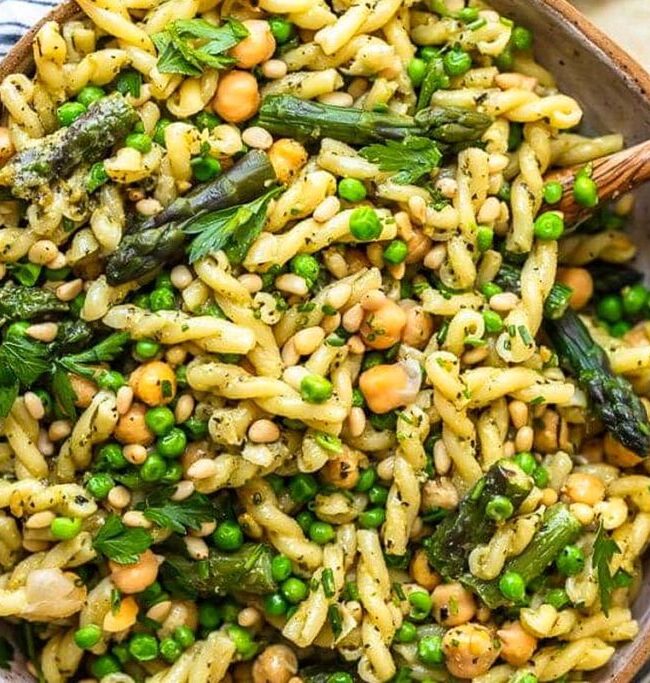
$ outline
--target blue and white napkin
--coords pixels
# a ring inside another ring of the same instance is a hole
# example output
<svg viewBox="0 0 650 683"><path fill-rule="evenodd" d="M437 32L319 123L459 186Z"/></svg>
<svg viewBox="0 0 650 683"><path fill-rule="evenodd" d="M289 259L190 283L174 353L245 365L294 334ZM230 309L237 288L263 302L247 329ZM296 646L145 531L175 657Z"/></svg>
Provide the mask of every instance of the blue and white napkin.
<svg viewBox="0 0 650 683"><path fill-rule="evenodd" d="M0 58L2 58L29 28L45 15L51 11L53 7L59 4L60 0L0 0Z"/></svg>

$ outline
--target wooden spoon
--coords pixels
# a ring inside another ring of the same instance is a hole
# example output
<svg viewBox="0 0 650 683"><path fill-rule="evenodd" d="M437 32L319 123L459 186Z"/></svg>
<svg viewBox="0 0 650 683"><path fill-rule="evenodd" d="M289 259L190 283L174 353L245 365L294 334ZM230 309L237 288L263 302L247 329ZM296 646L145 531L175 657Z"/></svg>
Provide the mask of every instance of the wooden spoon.
<svg viewBox="0 0 650 683"><path fill-rule="evenodd" d="M592 177L598 188L598 195L601 203L608 200L617 198L650 179L650 140L644 142L616 153L603 157L592 162L593 170ZM576 175L585 165L581 165L552 172L545 177L546 181L557 181L561 183L563 188L563 195L560 202L552 206L546 205L544 209L563 211L566 225L575 225L591 215L593 209L582 207L575 200L573 193L573 186Z"/></svg>

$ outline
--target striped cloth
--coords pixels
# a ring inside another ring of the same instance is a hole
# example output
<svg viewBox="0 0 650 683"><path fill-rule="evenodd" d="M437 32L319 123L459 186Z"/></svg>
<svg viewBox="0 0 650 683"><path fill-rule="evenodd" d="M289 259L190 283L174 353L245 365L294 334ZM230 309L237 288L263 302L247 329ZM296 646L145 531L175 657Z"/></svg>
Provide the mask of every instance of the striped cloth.
<svg viewBox="0 0 650 683"><path fill-rule="evenodd" d="M0 58L4 56L7 52L30 27L51 10L55 5L59 4L60 0L0 0Z"/></svg>

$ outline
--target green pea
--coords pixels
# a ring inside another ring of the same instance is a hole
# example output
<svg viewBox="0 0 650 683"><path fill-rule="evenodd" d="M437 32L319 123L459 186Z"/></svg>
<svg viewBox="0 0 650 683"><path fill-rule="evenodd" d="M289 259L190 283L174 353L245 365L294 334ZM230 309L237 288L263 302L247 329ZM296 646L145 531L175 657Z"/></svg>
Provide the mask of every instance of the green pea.
<svg viewBox="0 0 650 683"><path fill-rule="evenodd" d="M603 297L596 305L596 312L598 317L603 320L610 323L615 323L622 319L623 313L623 305L622 298L618 295L614 294L610 294Z"/></svg>
<svg viewBox="0 0 650 683"><path fill-rule="evenodd" d="M493 229L487 226L482 225L477 228L476 238L477 240L477 246L480 252L484 252L491 248L493 243L494 237L494 233Z"/></svg>
<svg viewBox="0 0 650 683"><path fill-rule="evenodd" d="M115 392L126 383L124 377L119 371L112 370L101 371L97 382L100 388Z"/></svg>
<svg viewBox="0 0 650 683"><path fill-rule="evenodd" d="M576 202L583 207L592 208L596 206L599 200L598 195L598 188L593 179L585 175L581 175L579 174L574 181L573 194Z"/></svg>
<svg viewBox="0 0 650 683"><path fill-rule="evenodd" d="M504 326L503 321L501 317L497 312L487 309L482 312L486 330L489 333L499 333L503 330Z"/></svg>
<svg viewBox="0 0 650 683"><path fill-rule="evenodd" d="M307 534L311 525L315 519L314 515L308 510L304 510L297 515L296 520L301 528L305 534Z"/></svg>
<svg viewBox="0 0 650 683"><path fill-rule="evenodd" d="M208 602L201 602L198 607L198 617L200 625L211 630L216 629L222 622L221 614L217 606Z"/></svg>
<svg viewBox="0 0 650 683"><path fill-rule="evenodd" d="M183 427L185 430L193 440L198 440L204 437L208 434L208 420L202 420L196 416L192 416L183 423Z"/></svg>
<svg viewBox="0 0 650 683"><path fill-rule="evenodd" d="M113 443L102 446L98 454L100 462L105 464L108 469L113 470L119 470L128 467L129 463L123 455L122 448L119 444Z"/></svg>
<svg viewBox="0 0 650 683"><path fill-rule="evenodd" d="M137 633L131 637L128 646L129 652L135 660L144 662L145 661L150 661L156 658L158 655L159 648L157 639L151 635L143 633Z"/></svg>
<svg viewBox="0 0 650 683"><path fill-rule="evenodd" d="M153 141L162 146L165 146L165 131L168 126L171 125L172 121L165 118L161 118L157 123L154 132Z"/></svg>
<svg viewBox="0 0 650 683"><path fill-rule="evenodd" d="M293 273L305 279L309 286L313 285L319 276L320 272L320 266L316 258L309 254L298 254L290 261L290 267Z"/></svg>
<svg viewBox="0 0 650 683"><path fill-rule="evenodd" d="M549 471L543 466L538 466L533 473L533 479L536 486L540 488L544 488L547 487L550 479Z"/></svg>
<svg viewBox="0 0 650 683"><path fill-rule="evenodd" d="M244 535L240 526L235 521L225 521L218 525L213 533L212 537L215 544L220 550L229 551L234 551L239 549L243 545L244 539Z"/></svg>
<svg viewBox="0 0 650 683"><path fill-rule="evenodd" d="M336 535L333 526L327 522L315 521L310 525L308 535L311 540L320 545L325 545L334 539Z"/></svg>
<svg viewBox="0 0 650 683"><path fill-rule="evenodd" d="M534 39L532 31L522 26L517 26L512 30L511 42L515 49L521 51L526 51L532 48Z"/></svg>
<svg viewBox="0 0 650 683"><path fill-rule="evenodd" d="M516 602L521 602L525 598L526 590L526 586L523 577L515 571L507 571L501 577L498 584L500 592L509 600Z"/></svg>
<svg viewBox="0 0 650 683"><path fill-rule="evenodd" d="M383 364L385 360L383 354L377 351L373 351L365 354L362 363L362 372L376 366ZM365 398L364 401L365 404Z"/></svg>
<svg viewBox="0 0 650 683"><path fill-rule="evenodd" d="M585 564L585 559L583 551L576 545L571 544L564 547L558 556L555 561L556 566L559 572L567 576L572 576L581 572Z"/></svg>
<svg viewBox="0 0 650 683"><path fill-rule="evenodd" d="M485 297L488 300L493 296L502 292L503 290L499 285L493 282L487 282L482 285L480 289L481 292Z"/></svg>
<svg viewBox="0 0 650 683"><path fill-rule="evenodd" d="M614 323L610 326L610 332L611 336L618 338L623 336L632 328L632 324L627 321L622 320Z"/></svg>
<svg viewBox="0 0 650 683"><path fill-rule="evenodd" d="M197 114L194 120L197 127L202 130L206 129L211 130L222 123L221 119L215 114L211 112L204 110Z"/></svg>
<svg viewBox="0 0 650 683"><path fill-rule="evenodd" d="M100 641L102 636L102 628L94 624L90 624L75 631L73 638L76 645L82 649L90 649Z"/></svg>
<svg viewBox="0 0 650 683"><path fill-rule="evenodd" d="M541 240L556 240L560 238L564 232L565 227L563 218L558 213L552 212L544 212L537 217L534 223L534 234Z"/></svg>
<svg viewBox="0 0 650 683"><path fill-rule="evenodd" d="M512 187L510 182L503 180L500 186L496 196L502 201L509 203L511 200L511 193Z"/></svg>
<svg viewBox="0 0 650 683"><path fill-rule="evenodd" d="M181 456L185 450L187 443L187 437L184 431L180 428L174 427L169 431L157 440L157 449L162 456L168 458L176 458Z"/></svg>
<svg viewBox="0 0 650 683"><path fill-rule="evenodd" d="M528 672L516 680L516 683L538 683L538 679L536 675L532 673Z"/></svg>
<svg viewBox="0 0 650 683"><path fill-rule="evenodd" d="M470 23L477 20L479 17L479 13L478 8L474 7L465 7L459 11L457 15L457 18L465 23Z"/></svg>
<svg viewBox="0 0 650 683"><path fill-rule="evenodd" d="M271 566L271 574L274 581L279 582L283 581L291 575L292 567L290 559L286 555L279 554L272 559Z"/></svg>
<svg viewBox="0 0 650 683"><path fill-rule="evenodd" d="M408 602L413 607L409 615L411 619L418 621L424 620L430 612L432 607L432 599L428 592L417 590L408 594Z"/></svg>
<svg viewBox="0 0 650 683"><path fill-rule="evenodd" d="M361 241L369 241L377 239L382 234L382 224L377 214L373 208L366 206L355 208L350 217L349 228L352 235L357 239Z"/></svg>
<svg viewBox="0 0 650 683"><path fill-rule="evenodd" d="M514 456L514 460L517 465L528 475L532 475L538 465L536 460L533 454L527 451L523 451L518 453Z"/></svg>
<svg viewBox="0 0 650 683"><path fill-rule="evenodd" d="M84 87L76 96L77 101L87 108L93 103L101 99L105 96L105 91L101 87L90 85Z"/></svg>
<svg viewBox="0 0 650 683"><path fill-rule="evenodd" d="M359 492L366 492L373 486L375 482L377 477L376 472L373 468L368 468L361 472L357 483L354 489Z"/></svg>
<svg viewBox="0 0 650 683"><path fill-rule="evenodd" d="M172 635L174 640L185 650L195 643L195 636L193 631L187 625L182 625L175 629Z"/></svg>
<svg viewBox="0 0 650 683"><path fill-rule="evenodd" d="M86 484L86 488L93 497L100 500L105 499L110 491L115 485L114 479L108 474L100 473L91 476Z"/></svg>
<svg viewBox="0 0 650 683"><path fill-rule="evenodd" d="M424 46L418 50L418 54L420 58L427 62L431 60L440 56L440 51L436 48L432 46Z"/></svg>
<svg viewBox="0 0 650 683"><path fill-rule="evenodd" d="M128 645L125 643L119 643L114 646L111 651L112 653L117 659L121 664L125 664L133 659L132 658L128 650Z"/></svg>
<svg viewBox="0 0 650 683"><path fill-rule="evenodd" d="M472 60L470 55L466 52L460 49L452 49L444 55L443 62L444 68L447 74L452 77L462 76L469 71L472 65Z"/></svg>
<svg viewBox="0 0 650 683"><path fill-rule="evenodd" d="M109 181L109 177L107 173L103 162L98 162L91 166L86 182L86 188L88 193L92 193L100 187Z"/></svg>
<svg viewBox="0 0 650 683"><path fill-rule="evenodd" d="M64 127L70 126L73 122L86 113L87 110L85 106L79 102L74 102L70 101L63 104L57 108L56 113L57 119L60 125Z"/></svg>
<svg viewBox="0 0 650 683"><path fill-rule="evenodd" d="M268 21L271 32L275 39L278 45L282 45L288 42L295 34L295 25L281 17L271 17Z"/></svg>
<svg viewBox="0 0 650 683"><path fill-rule="evenodd" d="M167 464L163 458L156 452L152 452L148 456L140 468L139 473L143 481L150 482L159 481L166 474L167 468Z"/></svg>
<svg viewBox="0 0 650 683"><path fill-rule="evenodd" d="M274 616L280 616L286 613L289 606L284 597L279 593L274 593L265 597L264 602L264 609L267 614Z"/></svg>
<svg viewBox="0 0 650 683"><path fill-rule="evenodd" d="M182 654L182 650L179 644L171 637L161 639L159 650L161 657L170 663L172 663L178 660Z"/></svg>
<svg viewBox="0 0 650 683"><path fill-rule="evenodd" d="M510 44L508 44L500 54L494 59L494 63L500 71L509 71L513 69L514 63L514 56Z"/></svg>
<svg viewBox="0 0 650 683"><path fill-rule="evenodd" d="M160 436L168 433L173 427L175 423L174 413L167 406L159 406L148 409L145 415L145 423L155 435Z"/></svg>
<svg viewBox="0 0 650 683"><path fill-rule="evenodd" d="M149 152L152 147L152 139L147 135L143 133L132 133L126 137L125 144L126 147L132 148L144 154Z"/></svg>
<svg viewBox="0 0 650 683"><path fill-rule="evenodd" d="M135 348L135 352L137 356L144 359L148 359L152 358L156 356L160 349L160 345L155 341L146 339L142 339L137 342Z"/></svg>
<svg viewBox="0 0 650 683"><path fill-rule="evenodd" d="M319 404L325 402L332 396L333 391L333 387L330 381L323 377L318 375L306 375L302 380L300 384L300 392L302 397L305 402Z"/></svg>
<svg viewBox="0 0 650 683"><path fill-rule="evenodd" d="M561 183L557 181L549 181L544 185L543 192L544 201L548 204L554 204L558 203L561 199L563 194L563 187Z"/></svg>
<svg viewBox="0 0 650 683"><path fill-rule="evenodd" d="M75 537L80 533L82 526L82 520L79 518L57 517L50 523L50 531L55 538L59 540L69 540Z"/></svg>
<svg viewBox="0 0 650 683"><path fill-rule="evenodd" d="M422 83L426 74L427 66L427 62L423 59L415 57L410 60L407 66L407 73L414 87L419 87Z"/></svg>
<svg viewBox="0 0 650 683"><path fill-rule="evenodd" d="M385 505L388 497L388 492L389 492L387 488L379 485L373 485L368 491L368 497L371 503L375 505Z"/></svg>
<svg viewBox="0 0 650 683"><path fill-rule="evenodd" d="M296 503L302 504L312 499L318 491L318 484L315 478L310 474L298 474L291 478L288 485L289 494Z"/></svg>
<svg viewBox="0 0 650 683"><path fill-rule="evenodd" d="M345 672L336 672L328 676L326 683L354 683L353 679L351 675Z"/></svg>
<svg viewBox="0 0 650 683"><path fill-rule="evenodd" d="M143 309L150 309L150 298L148 293L138 293L133 299L133 305Z"/></svg>
<svg viewBox="0 0 650 683"><path fill-rule="evenodd" d="M383 252L383 257L386 262L392 265L399 265L405 260L408 254L408 246L402 239L394 239L385 248Z"/></svg>
<svg viewBox="0 0 650 683"><path fill-rule="evenodd" d="M191 164L192 172L195 179L200 182L208 182L214 179L221 173L222 169L220 162L216 158L209 156L200 156L192 159Z"/></svg>
<svg viewBox="0 0 650 683"><path fill-rule="evenodd" d="M183 468L181 463L177 461L167 462L167 468L163 477L161 478L161 482L166 483L176 483L180 481L183 477Z"/></svg>
<svg viewBox="0 0 650 683"><path fill-rule="evenodd" d="M342 178L338 184L338 194L341 199L350 202L356 202L361 201L366 198L367 194L366 187L360 180L353 178Z"/></svg>
<svg viewBox="0 0 650 683"><path fill-rule="evenodd" d="M417 638L417 629L415 625L411 622L405 621L397 631L395 637L399 642L404 643L409 643L414 642Z"/></svg>
<svg viewBox="0 0 650 683"><path fill-rule="evenodd" d="M492 498L488 503L486 507L486 515L490 518L499 521L507 519L514 513L514 507L512 501L505 496L497 495Z"/></svg>
<svg viewBox="0 0 650 683"><path fill-rule="evenodd" d="M544 602L545 602L553 606L555 609L559 610L566 606L566 605L570 604L570 600L565 590L561 588L556 588L551 590L545 595Z"/></svg>
<svg viewBox="0 0 650 683"><path fill-rule="evenodd" d="M155 312L161 310L172 310L176 308L176 302L174 294L172 290L165 288L159 288L152 291L150 295L150 309Z"/></svg>
<svg viewBox="0 0 650 683"><path fill-rule="evenodd" d="M641 284L637 284L632 286L627 287L622 290L622 302L625 315L630 316L634 316L640 313L648 301L648 290Z"/></svg>
<svg viewBox="0 0 650 683"><path fill-rule="evenodd" d="M418 657L424 664L431 665L436 665L441 664L444 660L444 653L442 647L442 637L438 635L429 635L422 637L418 643L417 650Z"/></svg>
<svg viewBox="0 0 650 683"><path fill-rule="evenodd" d="M90 669L93 676L99 680L111 674L118 673L121 671L121 666L118 660L113 655L102 655L95 660L91 665Z"/></svg>
<svg viewBox="0 0 650 683"><path fill-rule="evenodd" d="M374 529L380 527L385 520L385 510L380 507L375 507L361 512L358 518L359 523L362 528L369 529Z"/></svg>
<svg viewBox="0 0 650 683"><path fill-rule="evenodd" d="M298 604L307 597L309 590L307 584L303 581L295 577L290 577L281 584L281 592L288 602L292 604Z"/></svg>

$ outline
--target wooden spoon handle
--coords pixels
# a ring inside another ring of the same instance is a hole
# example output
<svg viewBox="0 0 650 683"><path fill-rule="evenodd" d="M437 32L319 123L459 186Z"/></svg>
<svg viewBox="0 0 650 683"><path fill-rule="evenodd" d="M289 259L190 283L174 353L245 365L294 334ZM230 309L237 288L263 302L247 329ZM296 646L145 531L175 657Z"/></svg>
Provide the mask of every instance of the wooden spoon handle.
<svg viewBox="0 0 650 683"><path fill-rule="evenodd" d="M650 179L650 139L635 146L596 160L592 163L593 169L592 178L597 185L599 198L601 202L618 197ZM588 216L593 210L580 206L575 200L573 194L573 186L576 174L584 165L565 169L548 174L545 178L546 181L552 180L559 181L563 187L563 195L561 200L557 205L544 207L547 209L563 211L566 225L575 223Z"/></svg>

